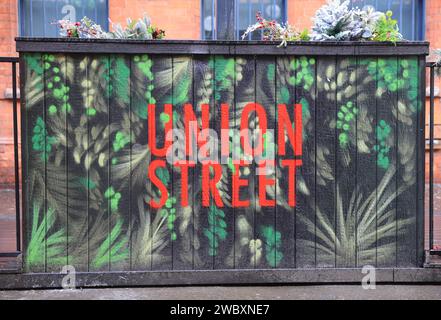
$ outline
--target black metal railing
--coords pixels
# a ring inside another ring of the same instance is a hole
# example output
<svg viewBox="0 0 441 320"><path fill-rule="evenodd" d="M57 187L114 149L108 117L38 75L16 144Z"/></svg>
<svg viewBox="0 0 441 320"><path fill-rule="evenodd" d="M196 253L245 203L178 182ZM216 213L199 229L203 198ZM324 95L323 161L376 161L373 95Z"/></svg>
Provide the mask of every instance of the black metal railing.
<svg viewBox="0 0 441 320"><path fill-rule="evenodd" d="M14 150L14 161L15 183L15 190L16 228L16 251L8 252L0 252L0 257L16 257L21 254L21 220L20 197L20 181L19 174L20 170L19 163L19 153L18 132L19 128L18 123L18 108L17 85L17 64L19 63L19 59L15 57L0 57L0 63L7 63L11 64L12 77L12 92L13 114L13 128Z"/></svg>
<svg viewBox="0 0 441 320"><path fill-rule="evenodd" d="M15 194L16 222L16 251L8 252L0 252L0 257L16 257L21 254L21 217L20 194L20 177L19 154L18 131L19 130L18 117L17 76L17 65L19 62L18 58L12 57L0 57L0 63L10 63L12 72L12 93L13 115L13 128L14 150ZM436 63L431 62L426 64L426 67L429 71L430 96L429 111L429 201L428 205L429 217L429 251L431 255L441 255L441 250L434 247L434 161L434 123L435 89L435 69L438 67Z"/></svg>
<svg viewBox="0 0 441 320"><path fill-rule="evenodd" d="M441 255L441 249L434 249L434 117L435 95L435 69L439 66L435 63L431 62L426 64L426 67L430 70L429 74L430 74L429 80L430 88L429 118L429 204L429 251L431 255Z"/></svg>

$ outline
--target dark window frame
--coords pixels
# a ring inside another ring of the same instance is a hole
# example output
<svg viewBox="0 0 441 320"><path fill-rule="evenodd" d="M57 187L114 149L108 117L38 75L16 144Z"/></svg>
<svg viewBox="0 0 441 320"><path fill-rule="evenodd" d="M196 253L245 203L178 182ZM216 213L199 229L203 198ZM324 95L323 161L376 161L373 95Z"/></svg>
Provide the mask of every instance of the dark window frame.
<svg viewBox="0 0 441 320"><path fill-rule="evenodd" d="M417 28L412 30L412 36L405 39L408 40L424 40L426 32L426 0L412 0L412 20L411 25L417 25ZM403 1L405 0L400 0L399 11L395 12L392 7L392 0L369 0L366 2L373 2L375 7L378 6L378 3L382 2L382 4L387 3L387 10L392 10L394 14L394 18L398 19L399 25L400 30L403 30L403 19L401 19L403 12ZM350 6L354 6L353 2L357 2L357 0L350 0ZM415 21L414 19L418 19L420 21Z"/></svg>
<svg viewBox="0 0 441 320"><path fill-rule="evenodd" d="M18 9L17 7L18 13L18 34L21 36L26 36L33 37L32 27L31 29L31 34L29 35L25 35L25 27L26 27L24 19L24 9L25 11L24 4L25 0L18 0L17 3ZM102 28L107 31L109 30L109 23L108 18L110 17L109 2L111 0L105 0L105 10L107 17L104 24L101 24ZM95 10L95 17L90 17L88 18L93 18L92 20L96 21L97 19L97 10ZM60 0L57 0L56 5L58 9L58 1ZM83 14L81 18L84 16L84 8L83 10ZM81 19L78 16L77 15L77 20ZM43 14L43 20L47 20L45 19ZM30 23L32 24L32 18ZM46 21L48 22L46 23L50 23L50 21ZM46 26L45 23L44 26Z"/></svg>
<svg viewBox="0 0 441 320"><path fill-rule="evenodd" d="M200 30L202 40L218 40L218 35L223 33L228 36L221 39L235 40L234 39L240 40L241 35L237 24L239 11L239 0L211 0L212 16L216 18L212 20L212 38L207 38L205 34L204 22L205 16L205 1L201 0L201 7ZM284 23L287 21L287 4L288 0L281 0L283 3L280 21ZM234 25L234 29L228 28L226 26L230 25L225 21L229 21ZM224 15L227 19L218 19L219 13ZM255 20L249 17L250 22L254 24ZM253 18L255 14L250 11L249 13ZM228 13L234 13L229 17ZM275 5L277 1L272 0Z"/></svg>

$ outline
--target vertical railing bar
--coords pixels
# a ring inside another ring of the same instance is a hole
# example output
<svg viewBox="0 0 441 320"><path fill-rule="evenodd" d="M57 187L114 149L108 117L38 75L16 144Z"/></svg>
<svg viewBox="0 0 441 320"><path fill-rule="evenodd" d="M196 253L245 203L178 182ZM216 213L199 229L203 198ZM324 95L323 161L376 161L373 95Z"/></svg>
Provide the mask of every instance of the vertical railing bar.
<svg viewBox="0 0 441 320"><path fill-rule="evenodd" d="M30 18L30 36L33 37L33 9L32 11L33 4L33 0L30 0L30 16L29 14Z"/></svg>
<svg viewBox="0 0 441 320"><path fill-rule="evenodd" d="M399 29L402 33L403 17L403 1L400 1L399 14Z"/></svg>
<svg viewBox="0 0 441 320"><path fill-rule="evenodd" d="M251 4L250 0L248 0L248 25L251 25ZM251 33L249 33L248 38L248 40L251 40Z"/></svg>
<svg viewBox="0 0 441 320"><path fill-rule="evenodd" d="M16 217L16 245L17 251L21 251L21 227L20 195L19 167L18 140L18 119L17 112L18 114L17 105L17 73L16 62L12 62L12 85L13 107L13 132L14 138L14 158L15 180L15 195Z"/></svg>
<svg viewBox="0 0 441 320"><path fill-rule="evenodd" d="M43 1L43 28L44 36L47 36L46 31L46 22L47 24L46 15L46 1Z"/></svg>
<svg viewBox="0 0 441 320"><path fill-rule="evenodd" d="M215 27L217 23L217 20L215 14L215 10L216 0L212 0L212 22L211 20L212 26L212 40L216 40L217 38Z"/></svg>
<svg viewBox="0 0 441 320"><path fill-rule="evenodd" d="M433 63L430 67L430 113L429 132L430 137L429 139L430 147L429 170L429 249L433 250L434 235L433 208L433 185L434 179L433 175L434 153L434 89L435 81L434 83L435 73L435 66Z"/></svg>
<svg viewBox="0 0 441 320"><path fill-rule="evenodd" d="M234 23L236 35L236 39L234 40L240 40L240 35L238 21L239 21L238 18L239 15L238 10L239 12L238 0L234 0L234 11L235 19Z"/></svg>
<svg viewBox="0 0 441 320"><path fill-rule="evenodd" d="M98 13L97 6L98 4L95 3L94 10L94 14L95 22L98 23L98 15L97 11Z"/></svg>
<svg viewBox="0 0 441 320"><path fill-rule="evenodd" d="M415 28L417 28L419 27L415 25L415 10L416 0L412 0L412 25L411 23L412 27L412 36L411 40L416 40L415 37Z"/></svg>
<svg viewBox="0 0 441 320"><path fill-rule="evenodd" d="M261 1L260 4L260 9L261 15L264 17L265 16L263 4L263 1ZM261 35L261 39L259 40L262 40L264 34L263 30L260 31Z"/></svg>

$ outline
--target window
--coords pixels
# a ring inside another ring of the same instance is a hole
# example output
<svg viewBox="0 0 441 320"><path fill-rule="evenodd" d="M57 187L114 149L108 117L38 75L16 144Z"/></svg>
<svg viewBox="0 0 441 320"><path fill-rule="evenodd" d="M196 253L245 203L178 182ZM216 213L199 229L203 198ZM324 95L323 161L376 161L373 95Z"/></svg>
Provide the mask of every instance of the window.
<svg viewBox="0 0 441 320"><path fill-rule="evenodd" d="M250 24L254 24L256 20L255 14L260 11L265 19L273 19L281 23L286 21L286 0L202 0L202 13L201 17L202 39L215 39L219 40L230 39L234 39L238 40ZM249 35L249 40L260 40L262 35L256 32Z"/></svg>
<svg viewBox="0 0 441 320"><path fill-rule="evenodd" d="M52 24L61 19L76 21L80 20L85 16L90 18L107 30L108 28L108 0L19 0L19 7L20 35L30 37L58 37L57 25Z"/></svg>
<svg viewBox="0 0 441 320"><path fill-rule="evenodd" d="M424 40L425 22L425 15L424 0L351 0L351 4L353 7L357 7L361 9L367 6L372 6L377 10L385 12L389 10L393 11L394 15L393 17L398 20L399 28L405 39L410 40Z"/></svg>

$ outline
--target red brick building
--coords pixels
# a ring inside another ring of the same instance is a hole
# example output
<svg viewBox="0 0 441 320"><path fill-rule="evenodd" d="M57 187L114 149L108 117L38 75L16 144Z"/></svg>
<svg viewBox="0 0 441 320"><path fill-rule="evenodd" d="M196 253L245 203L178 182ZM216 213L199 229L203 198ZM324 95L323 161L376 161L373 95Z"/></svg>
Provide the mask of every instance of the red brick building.
<svg viewBox="0 0 441 320"><path fill-rule="evenodd" d="M95 0L1 0L0 5L0 56L16 56L14 37L19 36L49 36L56 32L50 22L68 16L79 19L86 14L106 26L108 18L115 23L125 23L126 17L139 18L146 12L151 18L153 23L166 30L167 39L186 39L219 38L222 30L235 31L230 34L237 38L245 26L254 20L255 11L262 11L264 16L276 16L280 21L287 20L300 29L311 27L314 12L327 0ZM351 0L353 6L376 5L381 11L385 8L393 10L399 21L401 29L406 33L408 39L419 40L425 39L431 42L431 48L441 48L441 37L437 36L441 27L441 0ZM10 64L0 64L0 186L13 184L13 149L11 83ZM441 181L440 168L435 168L436 177ZM436 123L441 123L440 112L436 112L437 116ZM441 130L435 136L441 138ZM441 166L440 160L437 165Z"/></svg>

